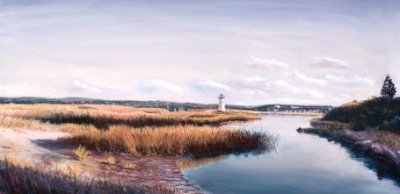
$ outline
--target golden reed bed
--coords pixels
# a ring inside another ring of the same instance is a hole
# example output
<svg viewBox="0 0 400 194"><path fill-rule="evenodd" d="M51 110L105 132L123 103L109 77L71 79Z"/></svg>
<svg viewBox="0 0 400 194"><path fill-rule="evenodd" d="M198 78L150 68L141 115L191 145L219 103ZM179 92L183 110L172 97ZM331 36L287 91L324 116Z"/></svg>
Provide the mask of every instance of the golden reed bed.
<svg viewBox="0 0 400 194"><path fill-rule="evenodd" d="M171 112L161 109L147 109L109 105L54 105L50 104L28 105L12 105L0 105L0 126L11 128L27 128L36 129L55 128L60 130L72 132L72 136L59 139L60 142L76 146L82 145L88 149L99 151L118 152L125 152L137 155L148 155L148 154L173 156L189 154L196 156L203 156L216 155L262 149L267 149L274 139L262 133L243 130L222 129L215 126L232 121L246 121L259 119L255 114L243 112L227 112L222 114L212 111L197 111Z"/></svg>
<svg viewBox="0 0 400 194"><path fill-rule="evenodd" d="M74 136L59 139L60 142L77 146L82 145L91 150L114 152L128 152L137 155L144 155L151 154L173 156L180 155L191 154L197 157L205 155L217 155L227 153L231 153L248 151L260 149L267 149L273 138L262 133L254 132L243 130L221 129L213 127L201 126L194 126L190 125L184 126L151 127L139 128L133 128L123 125L111 126L109 130L104 131L96 130L87 131Z"/></svg>

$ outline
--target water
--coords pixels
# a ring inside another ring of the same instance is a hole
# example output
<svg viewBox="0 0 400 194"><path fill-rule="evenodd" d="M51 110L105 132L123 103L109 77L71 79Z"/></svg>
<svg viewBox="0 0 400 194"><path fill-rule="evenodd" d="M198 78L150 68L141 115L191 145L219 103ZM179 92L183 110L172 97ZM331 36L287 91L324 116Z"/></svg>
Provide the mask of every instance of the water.
<svg viewBox="0 0 400 194"><path fill-rule="evenodd" d="M279 193L286 194L393 194L400 194L400 188L396 180L381 174L377 177L376 166L373 160L348 150L340 145L314 135L296 133L297 127L308 127L311 117L295 116L270 116L263 116L261 121L239 124L239 127L245 127L254 130L263 130L270 134L279 136L278 144L275 151L258 155L247 155L220 157L216 162L206 164L200 167L185 170L184 175L192 182L207 192L214 193L270 193L275 194Z"/></svg>

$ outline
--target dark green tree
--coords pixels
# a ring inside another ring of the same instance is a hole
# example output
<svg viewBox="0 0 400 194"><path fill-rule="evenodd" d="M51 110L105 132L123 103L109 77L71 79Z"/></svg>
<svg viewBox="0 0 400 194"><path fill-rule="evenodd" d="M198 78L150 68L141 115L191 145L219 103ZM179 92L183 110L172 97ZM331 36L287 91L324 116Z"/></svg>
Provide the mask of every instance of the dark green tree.
<svg viewBox="0 0 400 194"><path fill-rule="evenodd" d="M392 100L396 93L396 88L392 80L389 75L387 75L383 84L381 91L381 96L382 98Z"/></svg>

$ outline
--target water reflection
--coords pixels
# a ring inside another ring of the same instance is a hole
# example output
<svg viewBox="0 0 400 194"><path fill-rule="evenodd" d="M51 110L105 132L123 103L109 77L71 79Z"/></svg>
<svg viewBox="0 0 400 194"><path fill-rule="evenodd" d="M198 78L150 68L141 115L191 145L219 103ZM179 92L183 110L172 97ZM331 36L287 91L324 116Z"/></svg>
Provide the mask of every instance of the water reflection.
<svg viewBox="0 0 400 194"><path fill-rule="evenodd" d="M183 171L193 168L199 168L206 165L222 161L228 158L229 155L238 157L241 156L245 157L261 155L267 152L274 151L276 148L278 140L278 136L270 134L266 132L258 131L256 132L265 135L264 141L265 140L263 144L258 146L258 148L253 150L240 150L232 152L228 154L215 154L215 155L208 153L204 156L198 156L190 154L185 155L181 160L177 162L178 167ZM255 131L241 126L230 126L238 129L236 130L241 130L249 132L250 131Z"/></svg>
<svg viewBox="0 0 400 194"><path fill-rule="evenodd" d="M370 194L381 193L385 194L400 193L399 188L393 179L386 179L385 170L375 164L376 167L372 168L367 165L369 163L374 164L374 163L363 156L356 155L344 147L317 136L297 133L296 129L299 127L308 127L309 117L294 116L290 117L280 116L265 116L262 121L258 122L242 124L236 127L243 127L258 130L264 130L271 134L279 135L279 144L276 148L276 152L267 152L257 155L248 155L247 157L243 155L235 156L230 155L219 160L215 163L211 162L204 166L199 165L197 168L186 168L184 174L189 180L205 190L212 193L283 193L287 194L332 193L337 193L352 194L357 193ZM379 174L380 180L377 179L377 173Z"/></svg>
<svg viewBox="0 0 400 194"><path fill-rule="evenodd" d="M207 165L210 164L216 163L225 160L229 156L225 155L220 155L222 156L204 158L196 159L183 159L177 162L177 166L183 171L185 171L189 169L202 167Z"/></svg>
<svg viewBox="0 0 400 194"><path fill-rule="evenodd" d="M377 179L380 180L388 179L393 181L397 185L400 187L400 174L399 169L395 165L391 164L386 161L382 159L376 158L376 156L374 156L368 153L361 151L354 147L355 146L351 143L344 142L329 136L324 135L320 134L322 135L315 135L320 137L325 138L330 142L338 144L345 148L353 159L361 162L368 168L374 171L375 171Z"/></svg>
<svg viewBox="0 0 400 194"><path fill-rule="evenodd" d="M276 142L263 149L251 150L253 151L238 152L228 155L220 155L211 157L191 158L185 157L177 162L177 166L183 171L185 171L194 168L199 168L207 165L212 164L223 161L224 160L228 158L228 156L243 157L248 158L246 157L261 155L267 152L269 152L275 149Z"/></svg>

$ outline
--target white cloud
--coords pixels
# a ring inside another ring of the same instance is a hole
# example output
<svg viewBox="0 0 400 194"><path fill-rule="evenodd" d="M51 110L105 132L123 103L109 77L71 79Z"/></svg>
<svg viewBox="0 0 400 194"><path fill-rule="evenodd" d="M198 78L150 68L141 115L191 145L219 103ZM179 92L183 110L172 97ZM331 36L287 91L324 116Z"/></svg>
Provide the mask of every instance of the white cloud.
<svg viewBox="0 0 400 194"><path fill-rule="evenodd" d="M101 92L101 90L100 89L83 82L78 80L74 80L73 84L72 85L72 90L77 91L84 91L97 92Z"/></svg>
<svg viewBox="0 0 400 194"><path fill-rule="evenodd" d="M307 95L311 96L313 98L317 99L321 99L325 98L325 95L319 91L312 89L305 89L303 92Z"/></svg>
<svg viewBox="0 0 400 194"><path fill-rule="evenodd" d="M138 88L142 91L149 93L169 92L179 92L183 89L180 86L170 83L161 79L152 79L148 80L144 80L138 84Z"/></svg>
<svg viewBox="0 0 400 194"><path fill-rule="evenodd" d="M266 83L266 86L269 87L275 88L284 87L291 87L291 85L290 85L284 80L277 80L275 81L274 81Z"/></svg>
<svg viewBox="0 0 400 194"><path fill-rule="evenodd" d="M294 77L298 79L307 84L313 84L323 86L327 85L327 81L324 79L314 78L306 75L302 73L296 71L293 75L294 75Z"/></svg>
<svg viewBox="0 0 400 194"><path fill-rule="evenodd" d="M259 76L252 76L250 77L249 77L245 79L244 78L244 82L251 84L254 83L259 83L265 81L265 79Z"/></svg>
<svg viewBox="0 0 400 194"><path fill-rule="evenodd" d="M206 81L201 81L191 84L193 88L198 89L196 90L211 91L218 91L222 92L227 91L231 91L231 88L228 86L224 84L210 80L204 80Z"/></svg>
<svg viewBox="0 0 400 194"><path fill-rule="evenodd" d="M312 62L312 64L318 67L325 68L336 68L345 69L350 68L350 65L344 61L341 60L328 57L317 57L319 58L315 58Z"/></svg>
<svg viewBox="0 0 400 194"><path fill-rule="evenodd" d="M263 59L254 57L248 60L247 60L245 64L250 67L255 68L273 69L275 68L282 69L289 68L289 65L287 64L274 59Z"/></svg>
<svg viewBox="0 0 400 194"><path fill-rule="evenodd" d="M325 97L325 95L319 91L311 88L304 87L300 87L290 83L284 80L277 80L275 81L269 82L265 84L266 88L270 93L270 94L276 96L274 97L279 97L286 98L289 96L295 96L299 98L306 98L321 99Z"/></svg>
<svg viewBox="0 0 400 194"><path fill-rule="evenodd" d="M328 74L324 77L330 81L335 83L342 84L343 84L350 87L353 85L360 85L371 86L375 84L375 81L367 77L358 76L358 75L346 77L339 75L332 74Z"/></svg>

